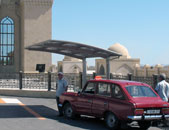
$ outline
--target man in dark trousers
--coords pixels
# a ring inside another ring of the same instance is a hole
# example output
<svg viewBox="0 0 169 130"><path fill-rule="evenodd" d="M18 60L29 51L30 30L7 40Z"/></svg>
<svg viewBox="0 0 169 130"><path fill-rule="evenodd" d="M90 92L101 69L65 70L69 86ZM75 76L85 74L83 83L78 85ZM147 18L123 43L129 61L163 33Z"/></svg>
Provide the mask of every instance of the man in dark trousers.
<svg viewBox="0 0 169 130"><path fill-rule="evenodd" d="M62 72L59 72L58 75L58 80L59 78L56 90L56 96L57 106L59 111L59 115L57 116L62 116L63 115L62 108L60 107L62 107L59 103L59 98L66 90L67 92L68 85L67 81L62 77L64 77Z"/></svg>

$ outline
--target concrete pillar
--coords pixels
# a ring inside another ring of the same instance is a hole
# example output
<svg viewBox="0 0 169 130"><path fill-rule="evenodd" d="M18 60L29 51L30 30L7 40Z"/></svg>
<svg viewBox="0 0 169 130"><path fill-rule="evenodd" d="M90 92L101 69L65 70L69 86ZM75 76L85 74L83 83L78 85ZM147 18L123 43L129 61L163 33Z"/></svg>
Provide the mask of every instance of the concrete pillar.
<svg viewBox="0 0 169 130"><path fill-rule="evenodd" d="M109 79L110 79L110 63L109 58L110 57L106 58L106 67L107 71L106 78Z"/></svg>
<svg viewBox="0 0 169 130"><path fill-rule="evenodd" d="M83 61L83 68L82 81L82 86L83 88L86 83L86 58L84 58Z"/></svg>

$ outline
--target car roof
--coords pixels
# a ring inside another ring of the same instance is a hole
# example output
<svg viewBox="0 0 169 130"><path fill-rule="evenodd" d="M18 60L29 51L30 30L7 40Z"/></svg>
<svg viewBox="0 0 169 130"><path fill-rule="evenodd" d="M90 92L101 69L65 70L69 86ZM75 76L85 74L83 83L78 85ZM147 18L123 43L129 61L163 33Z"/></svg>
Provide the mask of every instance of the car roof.
<svg viewBox="0 0 169 130"><path fill-rule="evenodd" d="M101 82L112 83L124 85L126 86L127 85L146 85L147 87L147 84L145 83L135 81L123 80L109 79L92 79L88 81L91 82Z"/></svg>

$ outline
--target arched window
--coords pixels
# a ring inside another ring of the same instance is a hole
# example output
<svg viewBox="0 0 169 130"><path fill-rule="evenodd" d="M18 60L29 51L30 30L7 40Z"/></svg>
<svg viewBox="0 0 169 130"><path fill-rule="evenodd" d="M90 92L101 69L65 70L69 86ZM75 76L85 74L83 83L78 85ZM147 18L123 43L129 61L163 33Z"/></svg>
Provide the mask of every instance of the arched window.
<svg viewBox="0 0 169 130"><path fill-rule="evenodd" d="M59 68L59 71L57 72L63 72L63 69L61 65Z"/></svg>
<svg viewBox="0 0 169 130"><path fill-rule="evenodd" d="M99 71L100 76L101 75L105 75L105 70L102 64Z"/></svg>
<svg viewBox="0 0 169 130"><path fill-rule="evenodd" d="M8 17L3 18L0 22L0 65L4 65L2 66L9 65L13 65L14 63L14 22L11 18L7 16Z"/></svg>

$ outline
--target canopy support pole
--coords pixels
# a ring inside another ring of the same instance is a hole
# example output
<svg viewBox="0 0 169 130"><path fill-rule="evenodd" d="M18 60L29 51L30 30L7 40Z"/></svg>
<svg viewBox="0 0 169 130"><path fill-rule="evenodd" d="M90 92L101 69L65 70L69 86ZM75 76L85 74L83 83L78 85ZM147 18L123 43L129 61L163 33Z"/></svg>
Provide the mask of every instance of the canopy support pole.
<svg viewBox="0 0 169 130"><path fill-rule="evenodd" d="M83 67L82 80L82 89L86 83L86 58L83 58Z"/></svg>
<svg viewBox="0 0 169 130"><path fill-rule="evenodd" d="M108 56L106 59L106 65L107 73L106 78L109 79L110 79L110 61Z"/></svg>

